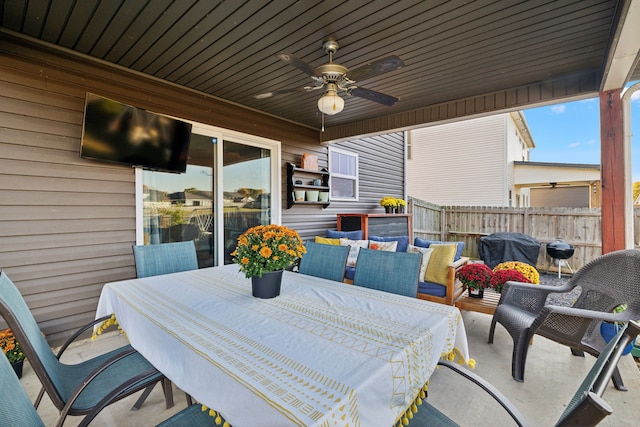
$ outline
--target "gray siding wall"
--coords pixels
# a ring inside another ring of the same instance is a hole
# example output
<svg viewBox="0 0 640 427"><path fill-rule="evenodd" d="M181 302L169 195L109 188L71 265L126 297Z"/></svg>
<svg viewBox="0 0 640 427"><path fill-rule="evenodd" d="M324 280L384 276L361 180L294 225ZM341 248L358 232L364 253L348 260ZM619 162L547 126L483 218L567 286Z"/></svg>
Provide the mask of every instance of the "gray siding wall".
<svg viewBox="0 0 640 427"><path fill-rule="evenodd" d="M317 153L321 167L327 166L327 149L319 144L319 130L298 126L134 73L48 48L25 43L19 45L3 41L0 45L0 267L16 283L50 343L58 345L78 327L93 319L100 292L104 283L135 277L132 247L135 241L135 193L133 169L79 159L79 152L85 92L93 92L154 111L212 125L282 141L282 185L286 185L285 162L298 163L303 152ZM336 212L369 212L378 209L376 201L386 193L401 195L403 147L396 134L340 144L360 153L361 202L357 204L342 203L328 208L295 206L287 211L283 205L283 223L299 230L303 237L322 235L327 228L335 228Z"/></svg>
<svg viewBox="0 0 640 427"><path fill-rule="evenodd" d="M336 228L337 213L384 213L384 209L379 204L379 200L384 196L404 197L404 175L405 171L404 158L404 132L376 136L336 143L335 146L348 151L358 153L359 159L359 202L332 201L325 210L315 206L294 205L290 210L283 206L283 223L296 229L304 240L312 239L316 236L325 236L326 230ZM312 153L319 156L319 168L327 167L328 147L319 147ZM293 159L286 160L299 165L301 155L294 155ZM283 178L283 186L286 186L286 179Z"/></svg>

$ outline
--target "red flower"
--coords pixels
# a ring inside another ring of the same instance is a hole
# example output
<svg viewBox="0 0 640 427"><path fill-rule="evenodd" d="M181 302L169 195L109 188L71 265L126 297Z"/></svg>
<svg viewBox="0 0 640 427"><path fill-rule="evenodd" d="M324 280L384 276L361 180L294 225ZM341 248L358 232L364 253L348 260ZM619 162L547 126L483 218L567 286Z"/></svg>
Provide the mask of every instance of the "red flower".
<svg viewBox="0 0 640 427"><path fill-rule="evenodd" d="M510 270L498 270L493 273L493 276L490 281L490 285L495 291L499 293L502 291L504 284L508 281L513 281L527 283L532 283L525 275L518 271L509 269Z"/></svg>
<svg viewBox="0 0 640 427"><path fill-rule="evenodd" d="M483 289L489 287L493 272L486 264L474 263L472 264L468 264L462 267L457 271L456 275L461 282L470 289Z"/></svg>

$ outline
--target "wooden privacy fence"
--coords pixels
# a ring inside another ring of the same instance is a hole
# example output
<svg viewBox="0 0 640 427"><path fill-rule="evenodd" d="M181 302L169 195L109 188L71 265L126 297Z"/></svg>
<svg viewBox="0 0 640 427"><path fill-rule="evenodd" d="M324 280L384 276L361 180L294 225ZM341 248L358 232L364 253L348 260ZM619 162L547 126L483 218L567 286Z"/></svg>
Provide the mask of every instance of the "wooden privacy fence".
<svg viewBox="0 0 640 427"><path fill-rule="evenodd" d="M541 243L536 268L541 271L557 271L557 266L546 253L546 244L561 238L575 247L574 255L567 261L575 272L588 262L601 255L601 213L599 208L519 208L463 206L440 206L410 197L408 203L408 212L413 214L412 220L413 236L432 240L453 241L465 241L464 255L474 259L479 259L478 247L481 237L497 232L518 232L533 237ZM634 240L636 248L640 238L640 208L634 208ZM569 271L563 266L563 272Z"/></svg>

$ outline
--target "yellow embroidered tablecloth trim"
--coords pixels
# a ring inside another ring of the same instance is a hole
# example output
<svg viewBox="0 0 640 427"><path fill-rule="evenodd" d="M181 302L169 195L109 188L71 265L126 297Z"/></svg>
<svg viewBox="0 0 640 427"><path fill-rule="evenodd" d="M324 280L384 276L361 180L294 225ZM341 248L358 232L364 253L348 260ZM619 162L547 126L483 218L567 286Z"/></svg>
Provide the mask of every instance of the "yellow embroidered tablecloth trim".
<svg viewBox="0 0 640 427"><path fill-rule="evenodd" d="M394 425L396 427L408 426L415 413L417 413L420 405L422 405L423 401L426 397L426 393L428 389L428 381L423 387L416 397L413 402L403 415L398 419ZM442 358L451 361L457 360L459 364L467 364L471 369L475 368L475 360L471 358L466 362L461 352L456 347L451 352L443 354Z"/></svg>
<svg viewBox="0 0 640 427"><path fill-rule="evenodd" d="M97 336L102 334L102 332L112 326L117 326L117 328L122 334L126 336L125 332L118 323L115 314L112 314L111 317L95 327L91 338L93 342L97 337Z"/></svg>
<svg viewBox="0 0 640 427"><path fill-rule="evenodd" d="M474 359L470 358L466 361L462 353L458 348L454 348L453 350L447 353L441 354L441 358L449 361L453 361L457 359L457 361L460 365L465 364L472 369L474 369L476 363Z"/></svg>

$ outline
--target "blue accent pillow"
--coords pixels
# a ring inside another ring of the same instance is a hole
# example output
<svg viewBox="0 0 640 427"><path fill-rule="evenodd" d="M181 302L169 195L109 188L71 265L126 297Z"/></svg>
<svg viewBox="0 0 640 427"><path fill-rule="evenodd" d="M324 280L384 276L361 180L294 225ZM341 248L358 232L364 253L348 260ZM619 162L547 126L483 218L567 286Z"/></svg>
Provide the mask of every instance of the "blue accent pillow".
<svg viewBox="0 0 640 427"><path fill-rule="evenodd" d="M409 244L409 236L391 236L387 237L377 236L369 236L368 240L372 241L385 242L390 242L397 241L398 243L396 248L396 252L406 252Z"/></svg>
<svg viewBox="0 0 640 427"><path fill-rule="evenodd" d="M429 248L431 244L438 244L457 243L457 249L454 257L454 261L460 259L462 252L464 248L464 242L450 242L434 241L420 238L416 237L414 240L414 246L424 247L425 248Z"/></svg>
<svg viewBox="0 0 640 427"><path fill-rule="evenodd" d="M346 231L326 230L326 238L346 238L352 240L362 240L363 232L362 230Z"/></svg>

